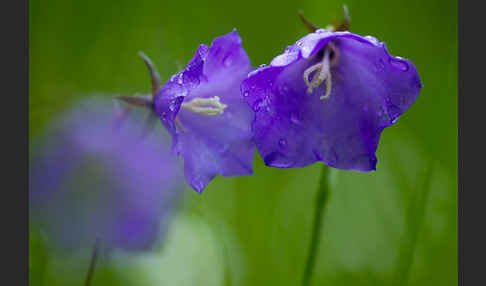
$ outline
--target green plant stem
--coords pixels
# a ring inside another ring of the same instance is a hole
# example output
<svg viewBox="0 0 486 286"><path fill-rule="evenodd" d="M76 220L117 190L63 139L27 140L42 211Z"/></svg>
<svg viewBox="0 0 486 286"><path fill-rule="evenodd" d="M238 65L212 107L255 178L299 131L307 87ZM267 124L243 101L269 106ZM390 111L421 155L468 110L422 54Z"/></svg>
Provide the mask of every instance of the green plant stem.
<svg viewBox="0 0 486 286"><path fill-rule="evenodd" d="M328 178L329 176L329 167L323 165L321 173L320 183L317 192L315 201L314 222L313 220L312 236L311 238L308 256L304 273L302 285L306 286L310 285L314 268L315 267L316 255L318 251L321 233L322 231L322 219L325 208L328 200L329 192Z"/></svg>
<svg viewBox="0 0 486 286"><path fill-rule="evenodd" d="M99 247L99 242L100 241L96 240L94 245L90 263L88 271L86 277L84 286L90 286L94 271L98 255Z"/></svg>

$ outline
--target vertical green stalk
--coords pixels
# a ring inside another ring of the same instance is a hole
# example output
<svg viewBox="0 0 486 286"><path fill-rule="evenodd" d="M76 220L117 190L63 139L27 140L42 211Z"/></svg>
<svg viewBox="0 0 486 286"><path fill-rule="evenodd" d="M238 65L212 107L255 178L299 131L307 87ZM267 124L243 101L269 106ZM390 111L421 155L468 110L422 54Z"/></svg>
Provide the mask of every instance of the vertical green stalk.
<svg viewBox="0 0 486 286"><path fill-rule="evenodd" d="M93 248L93 251L89 267L86 277L85 284L83 285L87 286L90 286L94 271L98 255L99 247L99 243L98 239L97 239Z"/></svg>
<svg viewBox="0 0 486 286"><path fill-rule="evenodd" d="M310 285L314 268L319 245L322 228L322 219L325 208L328 200L329 192L328 178L329 176L329 167L325 165L322 166L320 182L316 195L314 217L312 232L308 256L304 273L302 285L306 286Z"/></svg>

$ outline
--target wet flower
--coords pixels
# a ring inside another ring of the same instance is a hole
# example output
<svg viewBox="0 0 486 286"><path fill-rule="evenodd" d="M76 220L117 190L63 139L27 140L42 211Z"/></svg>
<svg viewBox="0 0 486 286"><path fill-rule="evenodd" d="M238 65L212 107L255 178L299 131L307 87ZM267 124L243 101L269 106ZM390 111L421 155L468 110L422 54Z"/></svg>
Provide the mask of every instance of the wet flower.
<svg viewBox="0 0 486 286"><path fill-rule="evenodd" d="M112 101L89 100L77 104L74 109L56 118L53 124L31 150L30 179L30 210L31 222L40 227L49 237L48 241L64 249L71 249L79 247L91 247L94 241L98 240L102 246L130 250L149 250L162 231L177 199L180 179L177 163L172 156L166 139L155 131L149 134L141 134L146 121L133 112L127 113L113 108Z"/></svg>
<svg viewBox="0 0 486 286"><path fill-rule="evenodd" d="M251 69L250 61L241 44L241 39L235 29L233 32L215 39L210 47L204 44L200 45L194 56L185 69L172 77L156 94L154 100L154 107L163 124L172 136L173 140L173 151L184 158L184 168L186 179L195 190L202 192L206 185L218 174L224 176L235 176L252 174L254 147L252 140L251 123L254 115L241 96L240 89L241 82Z"/></svg>
<svg viewBox="0 0 486 286"><path fill-rule="evenodd" d="M242 84L242 93L247 102L256 113L253 125L256 147L267 165L285 168L306 166L321 161L334 168L362 171L375 170L377 160L375 155L381 132L396 121L400 115L410 107L418 95L421 88L421 83L416 68L411 61L398 57L391 56L386 49L385 44L370 36L362 36L345 31L336 31L319 29L300 39L293 45L286 48L284 53L273 59L269 66L262 67L250 73L248 77Z"/></svg>

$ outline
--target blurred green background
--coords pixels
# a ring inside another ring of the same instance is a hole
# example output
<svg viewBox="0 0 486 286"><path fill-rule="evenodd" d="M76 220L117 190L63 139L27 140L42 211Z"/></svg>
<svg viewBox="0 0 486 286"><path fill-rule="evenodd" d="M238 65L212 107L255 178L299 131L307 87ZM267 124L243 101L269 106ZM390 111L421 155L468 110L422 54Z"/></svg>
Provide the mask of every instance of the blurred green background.
<svg viewBox="0 0 486 286"><path fill-rule="evenodd" d="M421 77L423 89L415 104L394 125L383 132L379 146L377 171L370 173L331 170L331 199L324 217L324 227L313 281L315 285L457 285L457 2L433 0L363 1L354 0L342 1L328 0L274 1L251 0L243 1L92 1L31 0L30 5L30 77L29 120L31 141L41 134L51 118L75 100L89 93L102 92L106 95L148 93L150 87L147 71L136 52L141 50L151 57L165 80L185 66L201 43L210 44L214 38L237 28L254 66L266 63L307 32L296 15L301 8L308 19L323 27L342 16L342 4L348 4L352 22L351 31L363 35L372 35L385 42L391 54L408 58L414 62ZM217 177L201 196L187 186L183 203L171 225L163 245L153 253L135 255L117 254L101 260L96 270L93 285L300 285L310 238L315 195L322 163L299 169L279 169L265 167L260 157L256 154L254 176L227 178ZM81 285L88 265L89 250L77 257L60 257L51 252L39 232L33 230L30 235L30 285Z"/></svg>

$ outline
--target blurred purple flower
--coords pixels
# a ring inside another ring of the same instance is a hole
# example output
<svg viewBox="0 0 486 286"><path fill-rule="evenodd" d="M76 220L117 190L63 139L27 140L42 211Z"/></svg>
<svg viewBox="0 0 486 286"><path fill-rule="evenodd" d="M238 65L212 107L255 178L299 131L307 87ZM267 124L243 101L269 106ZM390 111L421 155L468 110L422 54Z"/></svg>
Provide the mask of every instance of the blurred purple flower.
<svg viewBox="0 0 486 286"><path fill-rule="evenodd" d="M113 108L110 101L89 100L78 104L76 108L57 118L45 134L43 140L35 146L31 152L30 183L30 213L32 222L38 224L49 236L50 241L65 249L89 246L97 239L105 247L129 250L149 250L162 230L161 225L165 224L178 197L181 176L175 161L164 138L154 132L141 137L145 121L133 113L124 113Z"/></svg>
<svg viewBox="0 0 486 286"><path fill-rule="evenodd" d="M250 73L248 77L242 84L242 93L247 102L256 113L253 123L254 138L257 148L267 165L280 168L300 167L312 164L318 160L336 168L363 171L375 170L377 160L375 154L381 132L384 128L392 125L402 113L406 111L416 99L422 86L414 64L406 59L391 56L386 49L385 44L370 36L363 37L349 32L332 32L320 29L298 40L294 45L287 47L284 53L274 58L269 66L262 67Z"/></svg>
<svg viewBox="0 0 486 286"><path fill-rule="evenodd" d="M252 141L251 124L253 113L241 96L240 89L241 82L251 69L250 60L241 45L241 39L235 29L232 33L214 39L211 48L204 44L200 45L195 55L184 70L173 76L161 89L155 96L155 109L163 124L173 137L173 151L184 158L184 166L185 176L189 184L198 192L202 192L207 184L218 174L224 176L235 176L252 174L253 166L254 145Z"/></svg>

